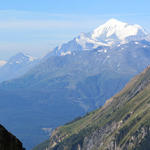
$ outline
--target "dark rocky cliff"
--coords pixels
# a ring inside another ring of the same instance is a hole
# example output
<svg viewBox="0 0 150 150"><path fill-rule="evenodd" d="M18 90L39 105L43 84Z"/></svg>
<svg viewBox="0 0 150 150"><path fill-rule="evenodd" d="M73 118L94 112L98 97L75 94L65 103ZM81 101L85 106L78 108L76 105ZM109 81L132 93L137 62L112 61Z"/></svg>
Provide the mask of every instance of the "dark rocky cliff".
<svg viewBox="0 0 150 150"><path fill-rule="evenodd" d="M25 150L22 146L22 144L15 136L10 133L1 125L0 126L0 150Z"/></svg>

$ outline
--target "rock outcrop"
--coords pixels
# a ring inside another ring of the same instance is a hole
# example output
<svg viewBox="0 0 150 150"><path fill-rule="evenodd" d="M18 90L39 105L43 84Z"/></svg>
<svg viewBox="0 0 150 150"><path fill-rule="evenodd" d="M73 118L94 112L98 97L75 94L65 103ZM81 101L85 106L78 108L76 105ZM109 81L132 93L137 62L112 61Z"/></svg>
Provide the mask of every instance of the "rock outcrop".
<svg viewBox="0 0 150 150"><path fill-rule="evenodd" d="M15 136L10 133L1 125L0 126L0 150L25 150L22 146L22 144Z"/></svg>

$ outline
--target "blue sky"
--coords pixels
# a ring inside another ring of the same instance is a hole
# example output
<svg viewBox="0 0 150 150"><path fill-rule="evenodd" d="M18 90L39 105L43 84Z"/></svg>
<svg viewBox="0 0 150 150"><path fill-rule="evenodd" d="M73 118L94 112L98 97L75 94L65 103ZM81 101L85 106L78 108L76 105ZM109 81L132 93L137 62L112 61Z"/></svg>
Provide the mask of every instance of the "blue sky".
<svg viewBox="0 0 150 150"><path fill-rule="evenodd" d="M109 19L114 18L133 24L139 24L143 27L150 32L150 10L149 8L150 4L150 0L128 0L124 1L118 0L77 0L73 1L69 0L27 0L23 1L17 0L1 0L0 9L0 59L7 59L11 56L18 52L24 52L39 57L44 55L54 48L56 46L71 39L76 36L81 32L88 32L92 30Z"/></svg>

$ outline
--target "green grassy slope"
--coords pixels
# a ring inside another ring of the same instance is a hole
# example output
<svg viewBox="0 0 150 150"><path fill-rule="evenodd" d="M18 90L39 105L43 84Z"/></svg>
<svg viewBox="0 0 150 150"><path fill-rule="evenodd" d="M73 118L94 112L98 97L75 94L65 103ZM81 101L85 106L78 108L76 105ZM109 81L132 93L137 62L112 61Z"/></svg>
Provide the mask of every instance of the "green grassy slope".
<svg viewBox="0 0 150 150"><path fill-rule="evenodd" d="M99 130L103 129L103 133L100 133L101 139L101 143L91 146L91 150L97 150L110 149L110 143L113 141L112 147L116 147L122 149L135 149L142 150L150 147L149 137L150 130L150 68L147 68L144 72L137 76L129 82L121 92L110 99L106 103L103 107L94 111L90 113L84 117L74 122L65 125L56 129L51 136L50 145L49 150L78 150L80 146L80 149L85 149L89 142L94 136L98 138L99 135L95 136L95 133ZM87 142L85 145L85 139L86 138ZM107 131L107 134L104 132Z"/></svg>

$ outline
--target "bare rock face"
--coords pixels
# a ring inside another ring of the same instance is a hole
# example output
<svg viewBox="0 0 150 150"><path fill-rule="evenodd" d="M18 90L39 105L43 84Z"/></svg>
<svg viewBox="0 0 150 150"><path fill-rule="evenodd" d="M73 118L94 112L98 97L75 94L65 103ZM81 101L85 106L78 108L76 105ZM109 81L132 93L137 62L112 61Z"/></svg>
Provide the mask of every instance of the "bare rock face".
<svg viewBox="0 0 150 150"><path fill-rule="evenodd" d="M14 136L10 133L1 125L0 126L0 150L26 150L22 147L22 143Z"/></svg>

